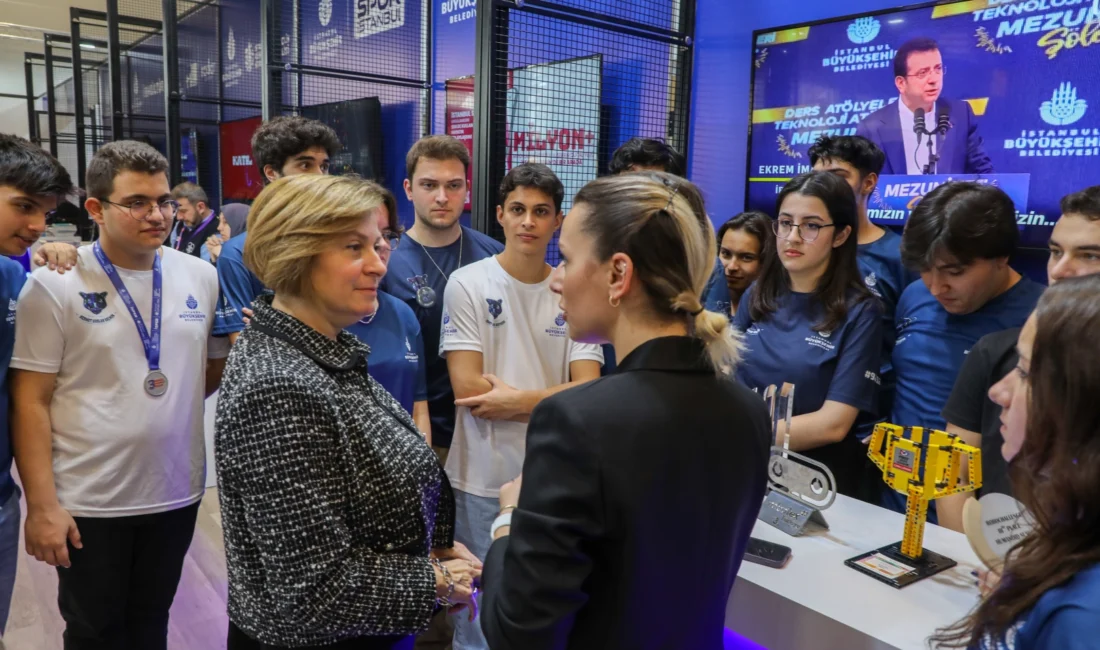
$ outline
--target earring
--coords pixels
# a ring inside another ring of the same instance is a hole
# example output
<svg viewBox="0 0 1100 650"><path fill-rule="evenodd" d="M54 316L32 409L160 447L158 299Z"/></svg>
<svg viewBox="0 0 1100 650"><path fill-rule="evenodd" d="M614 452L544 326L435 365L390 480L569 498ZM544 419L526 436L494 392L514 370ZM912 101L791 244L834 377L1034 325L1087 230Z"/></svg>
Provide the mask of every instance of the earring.
<svg viewBox="0 0 1100 650"><path fill-rule="evenodd" d="M621 302L621 298L615 298L609 294L609 302L610 306L614 308L618 308Z"/></svg>

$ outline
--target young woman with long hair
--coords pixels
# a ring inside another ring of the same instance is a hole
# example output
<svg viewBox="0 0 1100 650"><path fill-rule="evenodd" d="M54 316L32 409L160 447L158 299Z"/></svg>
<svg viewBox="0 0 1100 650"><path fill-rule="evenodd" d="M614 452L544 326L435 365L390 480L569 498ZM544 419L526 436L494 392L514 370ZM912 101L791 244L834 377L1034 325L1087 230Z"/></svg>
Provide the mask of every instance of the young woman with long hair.
<svg viewBox="0 0 1100 650"><path fill-rule="evenodd" d="M874 414L877 409L881 348L881 307L863 283L857 260L858 217L854 195L847 183L829 172L813 172L792 179L779 195L774 226L777 254L765 257L763 270L752 289L743 296L733 324L745 334L746 351L737 372L738 381L761 392L769 385L795 384L794 411L790 433L790 449L821 461L833 471L839 492L856 497L861 489L865 453L853 430L859 413Z"/></svg>
<svg viewBox="0 0 1100 650"><path fill-rule="evenodd" d="M1100 328L1100 274L1062 280L1047 290L1021 332L1017 344L1019 365L990 390L989 397L1002 407L1003 456L1009 463L1014 492L1035 524L1031 532L1008 554L1003 576L996 588L968 618L932 637L937 647L988 650L1083 650L1100 644L1100 410L1100 350L1095 337Z"/></svg>
<svg viewBox="0 0 1100 650"><path fill-rule="evenodd" d="M485 561L481 625L493 650L565 648L718 650L722 645L726 604L765 490L770 431L763 400L727 377L738 356L738 334L729 327L727 316L705 310L700 300L716 254L714 231L704 211L693 204L699 192L689 181L666 174L626 174L593 181L579 191L559 240L563 263L551 277L571 339L584 342L611 342L621 362L614 374L545 398L530 416L522 480L501 487L501 512L492 529L494 540Z"/></svg>

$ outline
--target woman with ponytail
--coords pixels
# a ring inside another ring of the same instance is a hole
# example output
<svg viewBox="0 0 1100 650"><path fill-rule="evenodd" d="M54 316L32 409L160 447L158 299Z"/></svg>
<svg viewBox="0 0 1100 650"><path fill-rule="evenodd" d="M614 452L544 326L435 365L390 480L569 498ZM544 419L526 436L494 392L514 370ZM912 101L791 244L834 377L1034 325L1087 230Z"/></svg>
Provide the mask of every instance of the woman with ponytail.
<svg viewBox="0 0 1100 650"><path fill-rule="evenodd" d="M813 172L792 179L779 194L774 225L777 254L766 257L763 270L753 287L743 295L733 323L745 336L746 354L737 371L737 379L750 388L762 390L769 385L794 384L794 399L789 448L822 462L833 471L839 492L850 496L865 496L867 469L866 449L859 441L854 428L861 414L867 423L877 414L881 348L881 306L864 285L857 261L858 216L854 194L846 182L829 172ZM777 445L785 442L781 426Z"/></svg>
<svg viewBox="0 0 1100 650"><path fill-rule="evenodd" d="M1046 291L1018 336L1018 366L989 391L989 398L1001 407L1002 455L1008 463L1014 495L1021 501L1034 525L1030 533L1009 552L1000 583L967 619L933 637L935 647L980 650L1094 650L1100 647L1100 416L1100 358L1096 336L1100 328L1100 274L1061 280Z"/></svg>
<svg viewBox="0 0 1100 650"><path fill-rule="evenodd" d="M696 187L669 174L628 174L592 181L579 192L560 236L562 263L551 280L567 322L570 338L583 343L611 343L620 361L616 373L543 400L530 417L522 479L501 488L501 513L493 524L494 541L484 564L481 624L491 648L533 650L568 648L717 650L722 647L725 607L765 490L770 441L768 415L762 399L728 378L739 356L739 341L724 315L704 310L700 300L716 254L715 236Z"/></svg>

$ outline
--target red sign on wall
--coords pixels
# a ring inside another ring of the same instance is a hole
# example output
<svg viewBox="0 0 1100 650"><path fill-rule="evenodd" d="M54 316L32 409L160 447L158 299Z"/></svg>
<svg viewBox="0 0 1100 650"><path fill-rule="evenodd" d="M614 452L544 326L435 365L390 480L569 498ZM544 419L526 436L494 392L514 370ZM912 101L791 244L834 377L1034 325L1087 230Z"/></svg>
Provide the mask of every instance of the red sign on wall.
<svg viewBox="0 0 1100 650"><path fill-rule="evenodd" d="M251 200L257 197L263 187L263 176L252 158L251 138L254 132L262 123L261 116L242 120L224 122L219 125L220 133L220 160L223 200Z"/></svg>

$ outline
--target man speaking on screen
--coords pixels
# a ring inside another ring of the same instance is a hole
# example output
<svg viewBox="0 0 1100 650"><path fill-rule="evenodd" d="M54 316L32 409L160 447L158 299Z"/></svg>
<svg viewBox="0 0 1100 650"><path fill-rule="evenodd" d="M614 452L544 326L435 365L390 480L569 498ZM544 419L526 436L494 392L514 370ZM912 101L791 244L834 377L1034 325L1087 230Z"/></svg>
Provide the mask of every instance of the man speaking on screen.
<svg viewBox="0 0 1100 650"><path fill-rule="evenodd" d="M945 66L936 40L921 37L909 40L899 48L893 62L896 88L900 94L899 101L872 113L859 124L857 133L876 143L887 154L883 174L915 175L924 174L988 174L994 171L990 158L985 153L973 111L967 101L947 99L941 96L945 77Z"/></svg>

